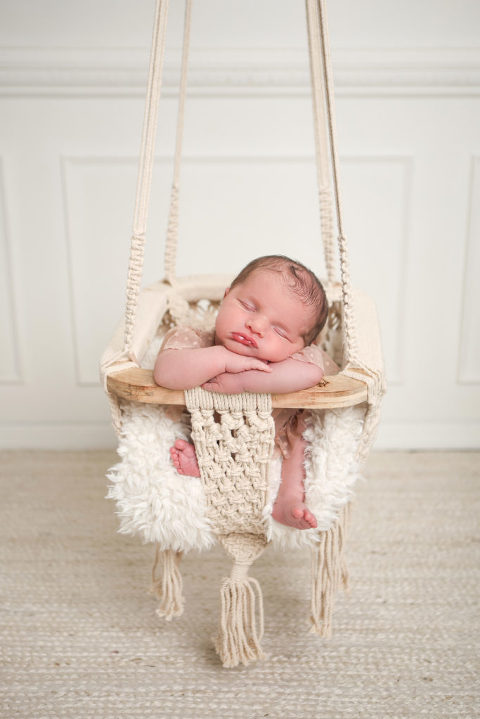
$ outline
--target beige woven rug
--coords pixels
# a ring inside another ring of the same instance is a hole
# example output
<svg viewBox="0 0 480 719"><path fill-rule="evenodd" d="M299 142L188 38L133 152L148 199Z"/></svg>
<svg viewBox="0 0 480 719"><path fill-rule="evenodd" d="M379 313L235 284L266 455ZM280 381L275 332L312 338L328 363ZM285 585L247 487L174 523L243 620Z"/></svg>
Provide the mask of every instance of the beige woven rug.
<svg viewBox="0 0 480 719"><path fill-rule="evenodd" d="M480 488L480 453L375 453L367 465L368 482L358 488L349 543L350 596L339 596L334 621L334 638L326 641L308 633L308 562L291 553L281 556L267 550L251 571L263 584L266 618L264 645L269 660L246 668L223 670L209 640L217 621L219 581L230 565L220 550L201 556L190 555L182 562L187 602L184 616L168 624L155 617L155 601L147 593L153 550L117 533L113 504L103 499L106 491L105 470L117 460L113 452L1 452L1 674L0 679L1 717L39 719L54 717L114 719L118 717L204 719L317 718L322 719L408 717L451 718L480 716L478 673L479 628Z"/></svg>

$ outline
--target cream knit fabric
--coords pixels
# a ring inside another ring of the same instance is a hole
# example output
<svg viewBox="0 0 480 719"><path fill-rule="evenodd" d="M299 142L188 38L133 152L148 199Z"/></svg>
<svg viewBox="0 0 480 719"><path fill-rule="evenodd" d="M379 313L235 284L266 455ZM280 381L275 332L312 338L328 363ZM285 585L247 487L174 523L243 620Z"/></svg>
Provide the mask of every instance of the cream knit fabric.
<svg viewBox="0 0 480 719"><path fill-rule="evenodd" d="M273 449L275 427L271 412L271 396L264 394L248 394L228 395L207 392L199 387L185 392L186 403L191 417L192 431L191 436L194 441L207 504L207 515L217 533L245 532L257 534L265 532L263 514L268 486L268 465ZM219 414L219 421L215 422L215 413Z"/></svg>

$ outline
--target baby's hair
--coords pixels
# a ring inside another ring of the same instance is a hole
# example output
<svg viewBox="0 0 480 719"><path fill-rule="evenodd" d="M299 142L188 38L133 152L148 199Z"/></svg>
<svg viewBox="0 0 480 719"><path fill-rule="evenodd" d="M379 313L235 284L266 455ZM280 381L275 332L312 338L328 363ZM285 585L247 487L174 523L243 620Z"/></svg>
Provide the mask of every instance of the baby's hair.
<svg viewBox="0 0 480 719"><path fill-rule="evenodd" d="M246 265L234 279L230 286L234 287L244 282L254 272L258 270L267 270L280 272L287 283L290 290L298 296L304 304L313 308L314 312L313 326L302 336L306 346L313 342L325 325L328 314L328 303L324 289L320 281L315 274L301 263L286 256L280 255L269 255L257 258Z"/></svg>

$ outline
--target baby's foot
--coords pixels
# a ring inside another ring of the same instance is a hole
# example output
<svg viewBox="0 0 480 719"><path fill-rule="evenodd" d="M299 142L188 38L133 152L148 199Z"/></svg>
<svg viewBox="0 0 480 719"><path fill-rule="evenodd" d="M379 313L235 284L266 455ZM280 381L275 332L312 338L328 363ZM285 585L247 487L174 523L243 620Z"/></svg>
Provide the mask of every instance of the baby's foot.
<svg viewBox="0 0 480 719"><path fill-rule="evenodd" d="M200 473L197 461L194 445L182 439L177 439L173 447L170 448L170 455L173 463L176 469L179 474L187 475L196 477L200 477Z"/></svg>
<svg viewBox="0 0 480 719"><path fill-rule="evenodd" d="M308 529L317 527L317 522L315 517L306 506L303 502L295 498L291 500L279 498L274 505L272 513L272 517L277 521L288 526L298 529Z"/></svg>

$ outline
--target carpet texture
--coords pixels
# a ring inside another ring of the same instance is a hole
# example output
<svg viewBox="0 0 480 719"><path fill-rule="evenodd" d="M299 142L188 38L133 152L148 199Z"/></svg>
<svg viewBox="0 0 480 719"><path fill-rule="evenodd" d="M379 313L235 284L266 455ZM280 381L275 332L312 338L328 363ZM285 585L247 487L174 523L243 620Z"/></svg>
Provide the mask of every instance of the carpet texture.
<svg viewBox="0 0 480 719"><path fill-rule="evenodd" d="M352 591L337 598L333 639L325 641L308 633L309 554L266 552L253 566L252 575L260 580L264 595L266 629L263 645L269 659L246 668L223 669L210 643L218 617L219 585L230 564L219 548L206 554L187 555L182 564L186 610L182 617L166 624L155 616L155 600L148 594L153 548L117 533L113 502L106 501L105 471L117 460L114 452L0 452L1 620L0 716L8 719L95 718L269 719L312 718L318 719L473 718L480 716L479 691L480 453L373 453L364 472L368 482L358 485L347 550Z"/></svg>

